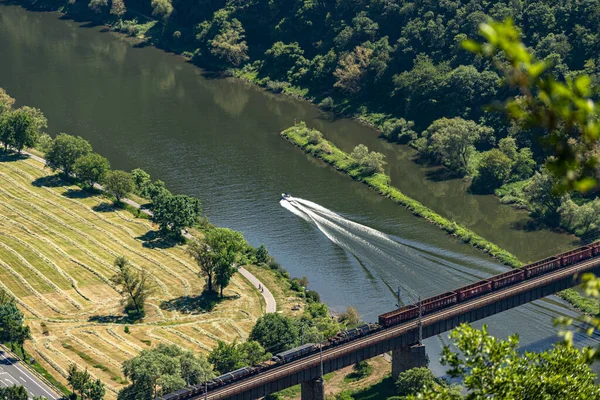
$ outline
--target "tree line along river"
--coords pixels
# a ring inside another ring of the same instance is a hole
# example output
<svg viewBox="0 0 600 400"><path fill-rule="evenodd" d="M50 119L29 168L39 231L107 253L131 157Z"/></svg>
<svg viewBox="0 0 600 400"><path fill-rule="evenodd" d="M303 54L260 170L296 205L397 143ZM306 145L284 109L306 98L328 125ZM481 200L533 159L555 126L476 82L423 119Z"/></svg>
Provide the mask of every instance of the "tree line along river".
<svg viewBox="0 0 600 400"><path fill-rule="evenodd" d="M0 3L0 85L20 104L40 108L49 120L49 133L65 132L87 138L97 152L109 158L113 168L143 168L156 179L164 180L171 191L201 197L206 213L213 223L241 231L253 246L263 243L292 276L307 276L313 289L336 311L355 305L366 320L375 320L378 314L395 307L394 291L400 287L403 302L446 291L504 270L482 252L460 243L425 220L414 217L408 211L309 156L279 137L279 132L297 120L304 120L347 152L360 142L386 155L393 185L444 216L459 222L528 262L574 246L574 237L546 231L527 231L525 213L500 205L494 197L467 195L460 180L436 181L427 177L428 172L411 161L413 153L406 147L385 143L369 128L347 119L332 118L309 104L265 92L236 79L212 78L177 56L150 47L138 46L122 36L101 32L104 28L71 21L57 13L39 13ZM571 312L553 297L487 319L493 333L504 337L518 331L524 346L534 349L547 346L556 339L551 317ZM321 207L308 206L316 219L310 223L279 204L280 193L287 192ZM427 340L434 368L444 336ZM378 231L364 229L347 221L351 220ZM594 339L580 338L584 343Z"/></svg>

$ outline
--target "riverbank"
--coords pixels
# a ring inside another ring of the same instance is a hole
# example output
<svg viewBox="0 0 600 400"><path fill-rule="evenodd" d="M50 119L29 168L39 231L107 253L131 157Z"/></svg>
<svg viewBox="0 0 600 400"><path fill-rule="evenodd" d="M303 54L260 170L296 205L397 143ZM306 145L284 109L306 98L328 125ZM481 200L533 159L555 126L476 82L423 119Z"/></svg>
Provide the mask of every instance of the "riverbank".
<svg viewBox="0 0 600 400"><path fill-rule="evenodd" d="M361 168L357 166L351 156L340 149L333 143L322 138L320 133L316 134L302 122L281 132L281 136L307 153L322 160L336 169L347 174L356 180L363 183L381 195L388 198L407 209L413 214L427 220L463 242L481 250L509 267L516 268L525 265L517 257L461 225L455 221L451 221L441 216L419 202L407 196L390 184L390 177L384 173L375 173L371 175L361 174ZM596 315L599 310L597 302L582 296L576 291L569 288L558 295L586 314ZM320 136L320 139L313 139Z"/></svg>

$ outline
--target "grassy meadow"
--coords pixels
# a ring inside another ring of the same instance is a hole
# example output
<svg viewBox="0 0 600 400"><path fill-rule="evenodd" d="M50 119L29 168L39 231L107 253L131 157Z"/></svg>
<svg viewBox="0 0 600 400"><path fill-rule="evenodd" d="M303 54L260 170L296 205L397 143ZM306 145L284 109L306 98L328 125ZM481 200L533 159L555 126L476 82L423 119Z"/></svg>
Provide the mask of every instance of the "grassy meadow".
<svg viewBox="0 0 600 400"><path fill-rule="evenodd" d="M111 201L100 194L90 193L63 181L34 159L6 156L0 160L0 287L16 298L32 331L33 340L27 342L26 350L56 378L65 384L69 364L73 362L107 384L107 399L115 399L118 391L126 382L121 370L122 362L159 343L176 344L193 351L207 353L220 339L227 342L245 340L256 319L264 313L264 302L259 292L239 274L235 275L230 286L224 291L224 300L202 296L204 280L198 276L195 262L185 254L182 245L172 246L159 238L155 227L148 220L135 218L127 211L113 209ZM125 255L136 268L149 270L156 279L156 291L147 303L145 320L133 324L122 312L121 299L110 279L116 272L113 262L117 255Z"/></svg>

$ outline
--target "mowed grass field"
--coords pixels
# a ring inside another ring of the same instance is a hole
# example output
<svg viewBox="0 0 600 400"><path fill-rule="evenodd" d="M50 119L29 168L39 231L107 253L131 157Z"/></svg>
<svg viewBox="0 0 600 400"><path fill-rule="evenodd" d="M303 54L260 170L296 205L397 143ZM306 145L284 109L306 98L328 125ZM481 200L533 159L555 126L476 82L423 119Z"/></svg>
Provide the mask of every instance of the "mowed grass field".
<svg viewBox="0 0 600 400"><path fill-rule="evenodd" d="M118 391L126 382L121 370L122 362L159 343L174 344L198 352L207 353L220 340L228 342L245 340L257 318L264 313L264 301L259 292L238 273L224 293L226 300L218 303L210 312L203 311L201 294L205 281L197 275L198 268L181 246L169 247L153 240L156 236L156 228L147 220L134 218L129 212L114 209L108 199L66 184L34 159L0 158L0 286L16 298L32 331L33 338L25 347L48 371L65 383L69 364L73 363L88 370L107 385L107 398L114 399ZM156 290L146 306L147 316L142 322L127 324L122 313L121 299L110 279L115 273L114 260L117 255L125 255L136 268L150 271L156 279Z"/></svg>

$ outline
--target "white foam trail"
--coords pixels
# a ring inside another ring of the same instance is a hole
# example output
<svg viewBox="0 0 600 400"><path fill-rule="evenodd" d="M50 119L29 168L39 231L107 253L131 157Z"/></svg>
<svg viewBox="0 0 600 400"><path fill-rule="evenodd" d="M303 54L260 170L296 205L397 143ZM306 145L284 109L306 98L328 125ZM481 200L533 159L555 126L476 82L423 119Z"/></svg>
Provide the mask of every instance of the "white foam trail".
<svg viewBox="0 0 600 400"><path fill-rule="evenodd" d="M330 210L310 201L299 198L291 198L292 201L302 204L314 210L317 210L337 221L338 223L352 227L363 231L368 234L375 236L397 245L400 243L392 239L387 235L375 229L349 220Z"/></svg>
<svg viewBox="0 0 600 400"><path fill-rule="evenodd" d="M284 208L296 215L300 217L308 222L312 222L311 218L307 215L291 205L289 201L281 199L283 200L280 201L280 205Z"/></svg>

